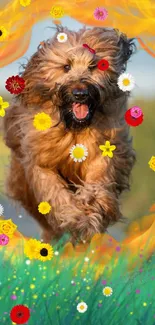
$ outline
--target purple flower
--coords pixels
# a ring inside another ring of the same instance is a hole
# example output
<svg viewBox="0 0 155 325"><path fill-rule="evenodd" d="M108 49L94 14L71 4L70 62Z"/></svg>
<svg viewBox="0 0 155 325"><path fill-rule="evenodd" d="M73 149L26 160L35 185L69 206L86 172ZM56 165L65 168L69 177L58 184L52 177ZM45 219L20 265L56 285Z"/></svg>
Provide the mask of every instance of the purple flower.
<svg viewBox="0 0 155 325"><path fill-rule="evenodd" d="M94 16L96 20L105 20L107 18L108 14L107 10L106 9L102 7L99 7L95 9L94 12Z"/></svg>
<svg viewBox="0 0 155 325"><path fill-rule="evenodd" d="M136 289L136 293L139 294L140 292L140 290L138 289Z"/></svg>
<svg viewBox="0 0 155 325"><path fill-rule="evenodd" d="M17 296L16 295L12 295L11 298L12 300L16 300L17 298Z"/></svg>
<svg viewBox="0 0 155 325"><path fill-rule="evenodd" d="M9 241L9 237L7 235L3 234L1 234L0 237L0 245L3 246L7 245Z"/></svg>
<svg viewBox="0 0 155 325"><path fill-rule="evenodd" d="M118 245L116 248L116 252L117 250L119 252L121 249L120 245L119 247Z"/></svg>
<svg viewBox="0 0 155 325"><path fill-rule="evenodd" d="M102 284L105 285L106 285L107 281L106 280L102 280Z"/></svg>

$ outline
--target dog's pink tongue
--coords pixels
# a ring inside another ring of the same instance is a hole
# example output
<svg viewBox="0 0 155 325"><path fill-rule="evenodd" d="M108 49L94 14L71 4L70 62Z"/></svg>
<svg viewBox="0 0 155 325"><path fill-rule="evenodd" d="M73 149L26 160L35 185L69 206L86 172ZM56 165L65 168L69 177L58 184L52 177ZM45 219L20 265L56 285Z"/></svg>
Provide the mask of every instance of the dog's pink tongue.
<svg viewBox="0 0 155 325"><path fill-rule="evenodd" d="M85 118L87 115L89 111L88 106L89 105L77 103L73 103L72 108L73 106L73 111L76 117L76 118L81 119Z"/></svg>

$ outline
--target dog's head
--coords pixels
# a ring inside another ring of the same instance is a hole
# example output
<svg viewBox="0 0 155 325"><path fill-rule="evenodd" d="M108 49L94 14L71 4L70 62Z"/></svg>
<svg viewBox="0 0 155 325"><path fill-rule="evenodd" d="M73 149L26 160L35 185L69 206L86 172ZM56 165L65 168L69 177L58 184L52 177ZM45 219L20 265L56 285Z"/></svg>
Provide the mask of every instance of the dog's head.
<svg viewBox="0 0 155 325"><path fill-rule="evenodd" d="M26 82L26 86L25 91L21 95L27 103L38 105L46 101L51 101L51 104L59 113L60 122L62 120L67 128L78 129L86 127L91 123L93 116L96 111L104 113L104 106L106 102L124 95L122 91L118 88L117 81L119 75L125 71L127 62L135 49L135 45L133 39L129 39L123 34L119 33L114 29L103 28L83 29L78 32L73 32L58 25L56 34L52 39L45 42L38 47L38 51L34 54L25 69L22 75ZM102 59L107 60L109 64L109 68L103 71L98 68L98 62ZM58 41L57 37L59 33L64 33L68 36L66 42L62 43ZM83 44L89 45L87 48Z"/></svg>

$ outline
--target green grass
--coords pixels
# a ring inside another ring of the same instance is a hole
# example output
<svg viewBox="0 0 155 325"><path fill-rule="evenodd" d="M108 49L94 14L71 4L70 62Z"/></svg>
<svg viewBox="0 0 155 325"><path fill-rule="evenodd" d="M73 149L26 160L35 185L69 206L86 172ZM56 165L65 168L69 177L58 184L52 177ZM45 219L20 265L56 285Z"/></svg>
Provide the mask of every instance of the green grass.
<svg viewBox="0 0 155 325"><path fill-rule="evenodd" d="M0 294L0 324L12 324L9 314L11 309L16 305L20 304L27 305L31 310L31 316L27 325L51 325L49 324L62 325L81 325L85 324L96 325L121 325L125 324L130 325L144 324L155 325L155 301L154 297L155 285L154 269L155 257L144 263L140 270L137 268L131 274L127 270L128 255L120 256L117 266L115 268L112 261L103 271L103 274L98 280L94 281L95 268L97 269L97 264L91 266L89 261L86 273L84 275L84 262L83 258L76 259L71 256L67 259L60 263L60 258L62 251L49 262L31 261L31 265L26 265L26 259L23 255L16 257L15 263L11 265L10 260L4 260L4 251L0 253L0 281L1 285ZM87 311L83 314L79 313L76 308L78 303L84 301L88 307ZM104 286L110 286L113 290L113 294L109 297L105 297L102 292ZM111 266L113 269L112 275L109 277L108 273ZM14 300L10 299L14 293L18 299ZM79 265L75 273L73 271L78 261ZM35 289L30 289L31 284L35 285ZM72 279L76 285L71 284ZM140 289L140 293L135 292ZM56 273L59 269L60 273ZM142 305L146 303L146 306Z"/></svg>

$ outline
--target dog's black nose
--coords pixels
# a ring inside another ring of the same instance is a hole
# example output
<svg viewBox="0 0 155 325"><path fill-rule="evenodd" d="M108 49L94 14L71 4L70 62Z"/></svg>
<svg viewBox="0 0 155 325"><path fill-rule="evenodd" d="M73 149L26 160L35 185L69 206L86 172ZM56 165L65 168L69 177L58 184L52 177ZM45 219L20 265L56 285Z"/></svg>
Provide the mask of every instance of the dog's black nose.
<svg viewBox="0 0 155 325"><path fill-rule="evenodd" d="M72 90L72 94L74 95L75 99L80 100L85 100L88 96L89 92L88 94L88 89L87 88L83 89L77 88Z"/></svg>

